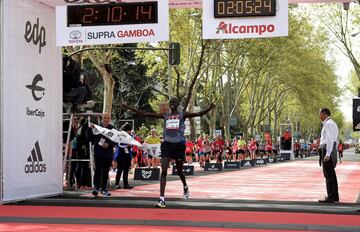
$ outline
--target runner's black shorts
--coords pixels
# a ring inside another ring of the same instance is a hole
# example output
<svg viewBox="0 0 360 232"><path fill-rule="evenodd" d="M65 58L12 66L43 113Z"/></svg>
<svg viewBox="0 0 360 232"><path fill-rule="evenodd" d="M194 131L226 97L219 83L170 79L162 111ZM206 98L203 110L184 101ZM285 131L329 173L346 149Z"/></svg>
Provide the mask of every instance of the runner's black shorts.
<svg viewBox="0 0 360 232"><path fill-rule="evenodd" d="M204 152L204 154L205 156L210 155L211 155L211 151L207 152Z"/></svg>
<svg viewBox="0 0 360 232"><path fill-rule="evenodd" d="M178 160L180 159L185 160L185 153L186 147L184 142L176 143L171 143L164 141L161 145L161 157L169 157L173 159Z"/></svg>

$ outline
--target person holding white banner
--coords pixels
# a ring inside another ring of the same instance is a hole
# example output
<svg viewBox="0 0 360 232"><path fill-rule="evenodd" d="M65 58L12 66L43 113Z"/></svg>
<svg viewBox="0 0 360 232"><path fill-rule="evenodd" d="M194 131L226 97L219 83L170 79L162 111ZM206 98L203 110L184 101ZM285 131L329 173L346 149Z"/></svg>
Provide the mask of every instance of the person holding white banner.
<svg viewBox="0 0 360 232"><path fill-rule="evenodd" d="M176 164L177 172L183 184L183 190L184 198L187 199L189 198L189 188L186 182L185 176L183 172L183 166L185 159L185 138L184 134L185 130L185 119L192 117L198 117L203 115L207 113L216 106L213 102L206 110L196 113L183 112L179 112L178 110L180 103L178 99L172 96L169 103L171 112L159 113L154 113L146 112L132 108L126 105L127 104L122 104L123 107L132 111L141 116L146 117L160 119L164 119L163 133L163 137L164 141L161 145L161 167L160 194L160 198L154 207L164 208L166 207L165 200L165 194L166 178L169 165L171 160L175 160Z"/></svg>
<svg viewBox="0 0 360 232"><path fill-rule="evenodd" d="M111 196L111 193L109 192L107 187L108 183L109 170L113 159L113 154L115 143L106 137L102 134L96 129L94 124L90 124L90 128L93 130L89 130L89 138L94 146L95 171L94 176L94 185L95 187L92 193L94 196L98 196L100 189L102 194L105 198ZM102 116L102 122L101 126L110 130L114 128L110 123L111 119L110 114L104 113Z"/></svg>

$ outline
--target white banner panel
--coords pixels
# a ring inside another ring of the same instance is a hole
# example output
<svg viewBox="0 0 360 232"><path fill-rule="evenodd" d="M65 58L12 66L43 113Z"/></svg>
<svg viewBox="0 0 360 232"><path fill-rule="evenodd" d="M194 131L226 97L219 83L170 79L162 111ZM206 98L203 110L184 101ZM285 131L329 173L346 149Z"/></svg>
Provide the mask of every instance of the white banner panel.
<svg viewBox="0 0 360 232"><path fill-rule="evenodd" d="M288 0L240 0L218 1L218 7L222 11L218 14L231 15L233 16L221 18L215 18L215 0L203 0L203 39L229 39L252 38L277 37L280 36L288 36ZM250 16L258 12L266 11L275 5L271 5L271 3L276 3L275 11L276 11L276 16ZM236 15L246 15L249 17L236 17Z"/></svg>
<svg viewBox="0 0 360 232"><path fill-rule="evenodd" d="M3 125L4 135L2 144L3 150L4 186L4 202L57 194L62 193L62 75L62 67L61 50L56 48L55 27L55 10L34 0L4 0L4 74Z"/></svg>
<svg viewBox="0 0 360 232"><path fill-rule="evenodd" d="M76 6L68 6L75 9L71 11L67 6L62 6L56 7L56 21L57 46L93 45L127 43L150 42L167 41L169 38L169 9L168 0L155 0L156 5L145 5L139 6L131 5L104 5L100 6L92 5L87 5L85 9L80 6L78 10L74 8ZM148 2L142 3L140 0L138 4L151 4ZM154 23L155 18L157 22Z"/></svg>

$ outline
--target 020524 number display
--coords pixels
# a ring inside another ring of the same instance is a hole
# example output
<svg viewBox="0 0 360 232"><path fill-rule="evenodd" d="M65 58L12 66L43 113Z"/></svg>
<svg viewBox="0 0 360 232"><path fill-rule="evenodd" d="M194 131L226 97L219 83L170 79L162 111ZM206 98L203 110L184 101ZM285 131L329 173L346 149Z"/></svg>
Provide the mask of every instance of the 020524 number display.
<svg viewBox="0 0 360 232"><path fill-rule="evenodd" d="M268 16L276 16L276 0L214 0L214 17L217 18L242 17Z"/></svg>
<svg viewBox="0 0 360 232"><path fill-rule="evenodd" d="M100 26L113 25L136 24L143 24L158 23L158 2L139 2L137 3L125 3L107 4L89 5L85 5L67 6L67 23L68 27L77 26Z"/></svg>

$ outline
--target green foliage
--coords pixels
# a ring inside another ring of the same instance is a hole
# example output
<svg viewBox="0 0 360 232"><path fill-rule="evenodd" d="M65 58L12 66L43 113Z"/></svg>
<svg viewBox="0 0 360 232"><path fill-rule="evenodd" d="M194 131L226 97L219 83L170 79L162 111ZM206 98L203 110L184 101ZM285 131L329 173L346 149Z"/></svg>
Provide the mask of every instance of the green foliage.
<svg viewBox="0 0 360 232"><path fill-rule="evenodd" d="M227 115L238 118L239 124L231 128L233 132L241 130L252 135L259 133L261 125L271 124L275 133L281 122L300 122L302 134L309 136L315 136L320 124L318 117L318 110L325 106L330 108L337 113L339 123L342 123L342 116L339 112L336 100L340 93L332 62L326 59L326 53L328 49L328 40L325 34L315 29L307 17L290 14L290 28L289 37L264 39L226 40L214 40L202 42L201 37L201 19L193 16L197 11L185 9L171 11L171 40L182 44L182 61L180 66L176 68L174 82L178 84L180 96L184 96L187 92L201 55L201 44L205 42L206 48L202 67L192 94L196 104L205 106L215 99L217 104L217 114L215 119L211 118L203 121L211 129L222 127L226 130L228 119ZM138 53L138 57L141 57L148 66L148 74L159 77L164 75L167 70L167 57L165 53L157 52L152 54ZM157 78L165 87L167 78Z"/></svg>
<svg viewBox="0 0 360 232"><path fill-rule="evenodd" d="M170 17L171 41L181 43L181 63L172 70L173 84L173 92L183 100L190 98L189 110L195 105L200 105L204 110L211 102L216 101L217 108L215 112L202 118L204 133L211 134L213 129L224 129L226 137L230 137L231 133L242 131L249 136L262 133L261 129L265 124L271 127L274 136L278 135L279 124L284 122L300 125L299 129L305 138L312 138L318 135L320 124L318 113L321 106L330 108L339 127L343 127L343 116L340 112L338 99L341 92L337 84L338 79L334 70L334 63L326 58L329 47L329 39L327 35L314 26L307 16L290 13L289 24L289 37L258 39L226 40L202 40L201 29L201 18L193 15L200 10L188 9L171 10ZM136 105L140 108L147 111L157 110L158 103L165 101L168 90L168 59L167 52L161 51L138 51L134 53L126 51L114 53L111 62L115 80L114 113L119 118L135 117L136 125L143 125L138 128L138 133L146 137L151 127L155 127L161 132L160 122L149 121L130 115L124 115L118 105L120 101L125 101L130 105ZM101 96L102 87L99 82L92 85L97 96ZM141 44L137 46L145 46L168 47L166 42L156 44ZM238 124L233 127L228 126L231 117L238 118Z"/></svg>

